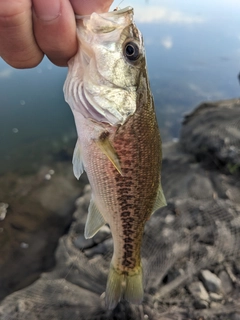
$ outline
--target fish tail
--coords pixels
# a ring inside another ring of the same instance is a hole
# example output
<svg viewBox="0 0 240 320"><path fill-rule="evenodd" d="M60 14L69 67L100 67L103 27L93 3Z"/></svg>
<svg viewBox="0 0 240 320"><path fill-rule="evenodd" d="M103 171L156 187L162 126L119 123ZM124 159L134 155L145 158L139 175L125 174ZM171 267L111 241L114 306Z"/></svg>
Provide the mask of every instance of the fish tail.
<svg viewBox="0 0 240 320"><path fill-rule="evenodd" d="M115 308L119 301L123 299L131 303L136 304L141 304L143 297L143 285L142 270L142 266L138 266L135 273L132 269L131 272L127 273L118 272L111 263L107 284L105 299L106 308L111 310Z"/></svg>

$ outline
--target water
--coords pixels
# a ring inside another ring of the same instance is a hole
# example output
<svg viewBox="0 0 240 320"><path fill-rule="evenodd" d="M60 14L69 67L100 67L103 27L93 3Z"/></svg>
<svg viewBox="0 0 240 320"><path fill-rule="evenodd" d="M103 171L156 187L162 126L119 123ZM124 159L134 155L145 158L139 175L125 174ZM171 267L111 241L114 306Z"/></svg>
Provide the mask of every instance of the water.
<svg viewBox="0 0 240 320"><path fill-rule="evenodd" d="M158 119L164 141L178 137L182 118L184 113L189 111L203 101L226 99L239 96L240 89L237 77L240 70L240 24L239 20L240 4L239 0L194 0L157 0L153 1L125 0L120 6L132 5L135 9L135 19L144 36L151 85L154 96ZM62 89L68 68L59 68L51 64L46 57L39 66L30 70L16 70L8 66L4 61L0 60L0 174L10 171L28 172L36 170L40 166L54 161L54 155L60 152L62 148L72 142L76 134L72 114L63 97ZM115 1L113 7L118 6L120 1Z"/></svg>

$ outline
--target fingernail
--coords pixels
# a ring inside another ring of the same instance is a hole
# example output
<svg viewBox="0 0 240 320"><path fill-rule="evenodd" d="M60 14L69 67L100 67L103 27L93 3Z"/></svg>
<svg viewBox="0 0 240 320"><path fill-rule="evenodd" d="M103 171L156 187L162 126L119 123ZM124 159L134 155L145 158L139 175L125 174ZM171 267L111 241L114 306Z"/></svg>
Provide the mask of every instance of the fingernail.
<svg viewBox="0 0 240 320"><path fill-rule="evenodd" d="M38 18L45 21L50 21L56 19L60 14L60 10L61 6L60 4L60 0L50 0L52 1L46 0L33 0L34 11L37 17Z"/></svg>

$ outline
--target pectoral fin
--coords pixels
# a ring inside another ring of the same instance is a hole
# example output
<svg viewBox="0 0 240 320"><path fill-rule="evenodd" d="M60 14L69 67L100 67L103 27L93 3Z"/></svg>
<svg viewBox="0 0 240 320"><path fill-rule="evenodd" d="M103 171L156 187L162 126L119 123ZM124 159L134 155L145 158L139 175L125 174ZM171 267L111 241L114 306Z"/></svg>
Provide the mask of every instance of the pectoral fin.
<svg viewBox="0 0 240 320"><path fill-rule="evenodd" d="M72 164L73 162L73 171L76 178L79 179L82 174L84 170L84 167L83 162L81 157L80 146L79 141L77 140L73 155Z"/></svg>
<svg viewBox="0 0 240 320"><path fill-rule="evenodd" d="M153 209L152 214L158 209L167 205L166 201L162 188L161 183L160 183L158 191L157 196Z"/></svg>
<svg viewBox="0 0 240 320"><path fill-rule="evenodd" d="M119 159L114 148L109 140L108 135L108 133L102 133L99 139L95 141L97 142L96 143L104 154L105 154L112 163L119 173L122 175L122 172L120 164Z"/></svg>
<svg viewBox="0 0 240 320"><path fill-rule="evenodd" d="M104 218L97 207L93 200L91 199L88 211L87 222L86 220L85 230L84 234L86 239L92 238L99 230L102 226L106 224L106 222Z"/></svg>

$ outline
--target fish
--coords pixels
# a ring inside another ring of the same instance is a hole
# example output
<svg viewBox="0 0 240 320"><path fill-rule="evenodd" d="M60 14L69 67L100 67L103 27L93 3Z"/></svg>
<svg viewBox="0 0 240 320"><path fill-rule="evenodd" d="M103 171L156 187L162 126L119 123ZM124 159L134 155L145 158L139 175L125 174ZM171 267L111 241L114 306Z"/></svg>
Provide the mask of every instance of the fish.
<svg viewBox="0 0 240 320"><path fill-rule="evenodd" d="M145 224L156 210L166 205L161 183L161 166L162 156L161 139L156 117L153 98L150 88L146 65L146 59L143 38L133 19L134 14L132 6L100 14L95 12L87 16L76 16L77 32L79 48L75 56L69 60L67 77L64 86L64 96L66 101L70 106L74 116L78 137L73 155L73 171L77 179L86 171L92 192L84 234L87 239L93 237L103 225L109 224L113 239L113 253L105 293L105 304L108 309L114 309L121 300L126 300L134 304L141 304L144 295L143 280L143 270L141 260L141 247Z"/></svg>

